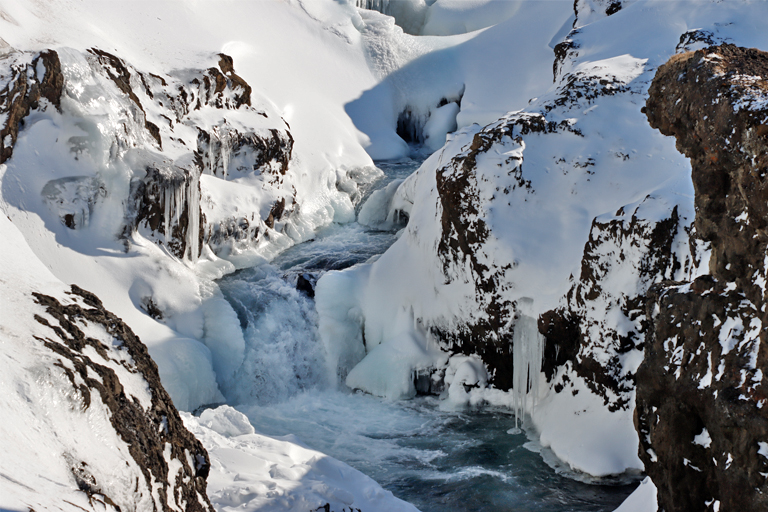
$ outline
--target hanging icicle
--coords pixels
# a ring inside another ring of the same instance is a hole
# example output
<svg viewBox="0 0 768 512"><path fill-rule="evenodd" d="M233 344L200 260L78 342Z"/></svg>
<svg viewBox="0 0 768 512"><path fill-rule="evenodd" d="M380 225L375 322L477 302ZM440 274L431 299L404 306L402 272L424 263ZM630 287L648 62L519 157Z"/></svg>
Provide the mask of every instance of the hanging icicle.
<svg viewBox="0 0 768 512"><path fill-rule="evenodd" d="M514 327L513 344L513 400L516 422L516 426L520 425L525 414L532 414L536 405L543 355L544 337L539 333L537 322L533 308L533 300L529 298L522 298L516 303L519 315Z"/></svg>

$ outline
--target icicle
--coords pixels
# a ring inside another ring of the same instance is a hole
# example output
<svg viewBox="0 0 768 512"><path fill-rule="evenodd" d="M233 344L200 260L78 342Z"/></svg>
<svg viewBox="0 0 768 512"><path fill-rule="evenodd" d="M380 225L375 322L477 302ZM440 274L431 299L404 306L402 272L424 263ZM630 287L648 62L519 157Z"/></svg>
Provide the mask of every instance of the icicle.
<svg viewBox="0 0 768 512"><path fill-rule="evenodd" d="M193 172L187 192L188 194L187 200L188 212L187 246L188 256L191 261L196 261L198 256L198 249L197 245L199 240L200 218L199 196L198 191L199 176Z"/></svg>
<svg viewBox="0 0 768 512"><path fill-rule="evenodd" d="M513 344L513 404L516 420L516 426L520 426L524 413L532 414L536 404L543 354L544 338L538 331L537 323L533 309L533 300L529 298L522 298L517 302L519 317L514 327Z"/></svg>
<svg viewBox="0 0 768 512"><path fill-rule="evenodd" d="M170 186L166 185L163 190L164 200L164 234L165 244L169 248L170 234L171 195L169 190Z"/></svg>

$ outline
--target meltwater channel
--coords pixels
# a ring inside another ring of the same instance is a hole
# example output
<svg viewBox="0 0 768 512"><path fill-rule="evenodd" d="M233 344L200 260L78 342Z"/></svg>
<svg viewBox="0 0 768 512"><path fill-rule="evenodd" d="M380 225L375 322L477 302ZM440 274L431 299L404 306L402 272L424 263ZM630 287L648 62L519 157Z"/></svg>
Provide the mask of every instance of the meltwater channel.
<svg viewBox="0 0 768 512"><path fill-rule="evenodd" d="M553 457L515 427L515 418L508 409L486 408L456 412L440 411L438 398L424 397L395 402L341 389L325 380L324 348L318 332L314 303L309 294L297 290L297 281L364 262L384 252L396 239L396 231L370 229L357 223L333 225L318 231L314 239L289 249L269 263L236 272L219 281L221 289L238 314L247 345L245 361L236 376L237 389L230 390L229 397L261 433L276 436L294 434L311 447L343 461L366 474L400 498L410 502L424 512L527 511L557 512L574 511L613 511L636 488L636 483L586 482L557 464ZM405 178L421 164L420 160L379 164L386 176L375 185L380 189L394 180Z"/></svg>

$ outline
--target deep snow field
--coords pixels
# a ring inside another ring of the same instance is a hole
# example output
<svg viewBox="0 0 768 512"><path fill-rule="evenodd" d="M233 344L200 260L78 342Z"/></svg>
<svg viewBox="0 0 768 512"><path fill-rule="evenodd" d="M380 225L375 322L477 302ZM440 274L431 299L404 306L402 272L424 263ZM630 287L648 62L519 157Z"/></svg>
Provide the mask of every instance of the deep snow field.
<svg viewBox="0 0 768 512"><path fill-rule="evenodd" d="M105 509L81 494L66 467L70 460L99 460L105 486L130 488L119 460L126 452L102 416L77 410L52 357L26 342L40 334L32 291L64 298L70 283L94 293L143 340L187 428L202 442L212 459L207 491L216 511L276 511L555 510L655 512L656 488L643 476L633 419L634 391L618 397L626 407L611 411L584 379L562 368L551 383L544 379L538 315L561 304L572 283L595 219L661 221L673 208L682 219L674 253L685 262L670 279L695 277L706 265L706 253L691 255L684 229L694 218L690 165L670 139L651 129L641 111L654 70L677 52L724 42L768 48L768 4L761 1L623 1L621 11L606 17L606 2L593 0L568 0L139 0L0 0L0 88L9 84L15 68L38 80L47 70L34 57L48 48L58 52L63 80L60 108L43 101L2 144L14 154L0 166L0 361L0 511ZM515 338L515 392L488 387L489 372L477 355L449 355L429 329L485 317L466 265L443 266L437 255L442 226L436 172L470 147L477 136L514 122L544 118L558 128L523 139L500 138L477 161L479 212L495 234L478 256L490 267L507 268L498 282L504 299L520 303ZM186 181L161 191L163 227L128 226L138 181L151 168L183 170ZM253 153L222 150L239 133L292 144L284 167L277 156L262 168L249 167ZM220 104L203 101L205 70L222 66L221 53L235 64ZM649 283L636 283L638 251L610 275L605 289L644 293ZM415 372L439 368L446 387L430 397L416 397ZM126 94L110 74L115 68L93 48L117 56L131 75ZM633 373L642 360L642 349L621 354L622 377ZM605 321L624 333L633 325L606 306ZM153 510L118 492L121 510ZM554 47L567 39L573 43L556 64ZM199 94L198 106L183 104L181 90ZM252 87L245 104L236 77ZM314 297L296 289L301 280L311 283ZM593 96L585 92L602 80L609 85ZM512 190L509 201L496 201L500 188ZM607 360L616 355L603 346L595 357ZM572 386L555 393L555 379ZM526 174L515 173L524 157Z"/></svg>

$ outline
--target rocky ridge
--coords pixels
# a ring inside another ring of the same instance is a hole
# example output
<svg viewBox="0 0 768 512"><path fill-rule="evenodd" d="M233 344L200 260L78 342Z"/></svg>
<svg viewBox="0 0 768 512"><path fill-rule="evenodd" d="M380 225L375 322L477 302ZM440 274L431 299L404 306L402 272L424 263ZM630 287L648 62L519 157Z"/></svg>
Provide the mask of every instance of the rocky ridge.
<svg viewBox="0 0 768 512"><path fill-rule="evenodd" d="M50 350L56 361L50 371L62 373L61 379L71 385L71 415L105 414L119 437L125 444L132 460L124 464L134 471L127 480L120 467L105 469L101 460L82 460L70 453L69 460L73 480L94 509L170 511L174 510L213 511L206 493L206 479L211 468L207 453L200 442L184 427L181 417L161 384L156 364L150 357L145 346L123 321L106 310L96 296L73 285L67 301L63 302L49 295L34 292L35 302L44 308L44 314L35 314L35 321L49 329L47 336L34 336L38 342Z"/></svg>
<svg viewBox="0 0 768 512"><path fill-rule="evenodd" d="M125 223L121 235L129 244L132 233L137 232L161 245L180 258L196 259L208 244L215 253L234 243L252 245L268 230L274 230L276 222L296 208L295 192L283 184L292 154L293 140L286 122L255 106L251 87L235 71L232 58L223 54L216 55L216 64L206 69L175 71L162 76L137 69L117 56L96 48L83 53L68 49L48 50L36 55L11 51L4 60L5 82L0 95L0 113L6 114L0 133L3 141L2 162L10 158L25 117L33 111L51 109L50 115L88 116L94 108L86 102L97 90L120 105L112 115L114 125L123 126L105 140L110 160L127 159L133 175L129 196L125 200ZM96 176L69 177L52 181L45 185L43 194L52 212L69 229L81 229L87 226L95 210L107 195L106 177ZM255 185L266 190L273 203L251 212L225 211L202 200L201 175L209 175L224 180L251 177ZM67 143L74 158L102 158L94 141L73 136ZM244 118L253 120L248 126L241 122Z"/></svg>
<svg viewBox="0 0 768 512"><path fill-rule="evenodd" d="M675 136L678 149L691 160L696 210L694 238L711 246L708 273L686 283L661 283L650 290L646 313L653 323L646 336L646 358L638 371L636 422L641 442L641 458L658 491L659 508L668 512L699 510L765 510L768 469L768 417L764 408L768 394L763 377L768 368L762 346L766 338L766 227L768 135L768 53L725 44L675 56L657 71L645 109L650 124L666 135Z"/></svg>

